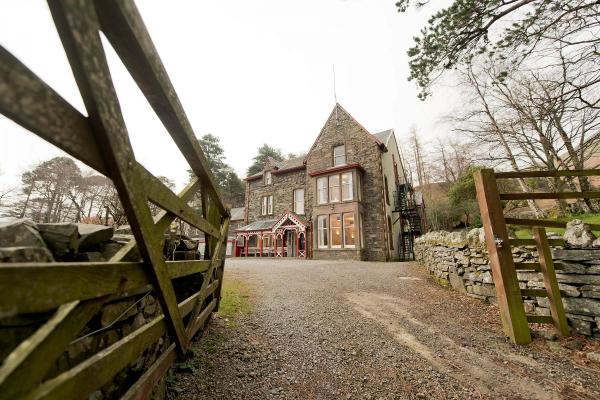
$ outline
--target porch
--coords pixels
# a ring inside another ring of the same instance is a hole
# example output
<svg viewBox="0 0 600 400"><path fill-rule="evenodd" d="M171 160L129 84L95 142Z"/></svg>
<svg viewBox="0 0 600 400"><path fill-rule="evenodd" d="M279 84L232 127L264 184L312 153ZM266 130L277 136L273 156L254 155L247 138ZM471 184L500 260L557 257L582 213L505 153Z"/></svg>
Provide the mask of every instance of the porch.
<svg viewBox="0 0 600 400"><path fill-rule="evenodd" d="M278 219L255 221L236 230L234 235L236 235L234 252L234 257L284 257L309 258L309 246L310 240L306 240L309 229L308 223L291 211L287 211Z"/></svg>

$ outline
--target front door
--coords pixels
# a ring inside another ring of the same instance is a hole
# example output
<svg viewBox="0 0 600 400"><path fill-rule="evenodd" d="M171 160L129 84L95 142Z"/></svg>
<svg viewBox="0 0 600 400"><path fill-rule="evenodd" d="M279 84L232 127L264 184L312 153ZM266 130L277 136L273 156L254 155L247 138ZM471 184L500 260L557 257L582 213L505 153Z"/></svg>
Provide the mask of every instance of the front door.
<svg viewBox="0 0 600 400"><path fill-rule="evenodd" d="M286 239L287 257L295 257L297 256L296 239L297 235L296 231L291 230L287 230L289 231L286 231Z"/></svg>

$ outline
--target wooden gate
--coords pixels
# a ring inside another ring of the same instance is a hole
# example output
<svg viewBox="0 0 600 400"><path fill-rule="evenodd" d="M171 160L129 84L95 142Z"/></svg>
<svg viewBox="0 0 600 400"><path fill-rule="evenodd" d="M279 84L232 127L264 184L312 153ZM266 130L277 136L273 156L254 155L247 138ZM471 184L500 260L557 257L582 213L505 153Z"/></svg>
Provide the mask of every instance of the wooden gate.
<svg viewBox="0 0 600 400"><path fill-rule="evenodd" d="M560 335L569 335L569 330L557 281L550 246L562 246L565 242L561 239L550 239L546 237L545 227L564 227L567 223L556 221L537 219L504 218L502 200L581 199L600 199L600 192L499 193L497 179L590 176L600 176L600 170L571 170L549 171L505 172L494 173L493 169L482 169L474 174L477 195L496 292L504 333L516 344L526 344L532 340L528 323L553 323ZM525 314L522 296L537 297L549 297L551 316L531 315ZM517 270L542 272L545 289L520 289L517 277ZM539 263L514 263L511 246L535 245L539 255ZM507 225L526 226L533 227L534 239L509 239ZM600 228L593 225L594 229ZM556 269L561 268L557 264Z"/></svg>
<svg viewBox="0 0 600 400"><path fill-rule="evenodd" d="M0 112L17 123L107 176L114 182L135 238L108 262L0 264L0 317L17 317L22 314L52 312L50 319L9 354L0 368L0 398L68 399L84 397L111 380L113 376L132 362L147 348L167 333L173 343L130 389L124 398L144 398L179 354L183 354L190 345L190 340L218 307L223 270L229 215L222 203L198 142L138 11L131 0L48 0L50 10L89 116L85 117L4 48L0 47ZM100 33L106 36L189 164L196 177L178 196L136 161L109 71ZM159 299L163 314L112 345L56 377L44 380L49 369L73 339L106 302L151 284ZM206 233L208 259L195 261L164 261L162 251L163 234L176 217ZM171 279L198 273L203 275L201 290L177 304ZM187 204L193 196L201 196L202 216ZM136 247L143 259L139 262L122 262ZM153 218L149 208L149 200L164 210Z"/></svg>

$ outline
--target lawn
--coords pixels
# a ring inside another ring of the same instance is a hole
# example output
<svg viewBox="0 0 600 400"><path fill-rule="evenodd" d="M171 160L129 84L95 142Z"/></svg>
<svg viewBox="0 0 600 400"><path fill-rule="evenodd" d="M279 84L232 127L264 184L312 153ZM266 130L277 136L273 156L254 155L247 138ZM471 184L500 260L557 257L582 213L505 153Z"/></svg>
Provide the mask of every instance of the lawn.
<svg viewBox="0 0 600 400"><path fill-rule="evenodd" d="M596 224L600 225L600 213L591 213L589 214L570 215L563 217L557 218L554 220L560 221L567 222L574 219L579 219L589 224ZM532 233L531 228L527 227L519 227L519 229L515 231L516 237L524 239L532 237ZM547 232L554 232L558 233L562 235L565 229L563 228L547 228ZM598 236L600 236L600 230L594 230L594 233Z"/></svg>

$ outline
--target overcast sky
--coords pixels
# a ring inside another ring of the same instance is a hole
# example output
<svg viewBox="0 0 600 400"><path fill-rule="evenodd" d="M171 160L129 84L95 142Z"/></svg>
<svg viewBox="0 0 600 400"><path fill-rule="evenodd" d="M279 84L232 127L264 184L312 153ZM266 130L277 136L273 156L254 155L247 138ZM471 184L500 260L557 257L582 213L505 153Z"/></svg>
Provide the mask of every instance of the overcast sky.
<svg viewBox="0 0 600 400"><path fill-rule="evenodd" d="M378 0L162 1L137 0L137 4L196 134L211 133L219 137L226 151L227 161L243 178L259 144L268 143L288 153L308 150L318 134L334 104L332 67L335 63L338 101L371 133L392 128L401 142L406 139L409 128L414 124L428 138L445 133L445 128L438 120L454 108L449 89L440 89L432 99L425 102L418 101L416 85L407 81L408 69L406 51L435 8L430 7L401 14L397 13L393 0ZM80 111L85 111L45 1L38 0L3 0L0 6L0 44L14 54ZM180 188L187 179L187 164L111 48L107 52L113 77L137 159L156 175L164 175L175 181ZM17 184L21 173L35 163L60 155L61 151L0 115L0 187ZM450 0L433 1L436 8L448 4Z"/></svg>

